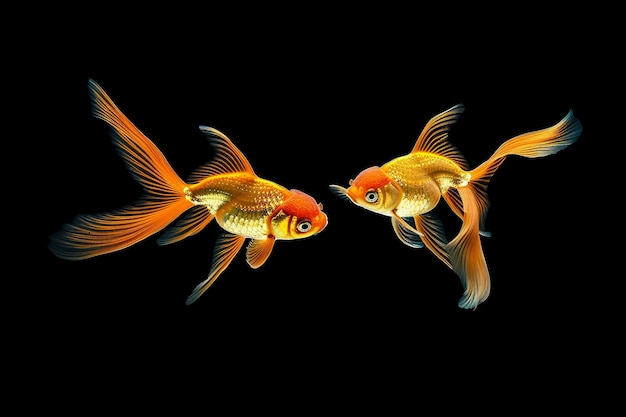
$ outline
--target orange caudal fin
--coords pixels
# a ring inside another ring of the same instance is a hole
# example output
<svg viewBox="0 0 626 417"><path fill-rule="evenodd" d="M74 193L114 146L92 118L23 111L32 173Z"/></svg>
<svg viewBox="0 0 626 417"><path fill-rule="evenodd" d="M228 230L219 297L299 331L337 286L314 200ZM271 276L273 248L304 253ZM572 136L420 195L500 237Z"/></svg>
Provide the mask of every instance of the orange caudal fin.
<svg viewBox="0 0 626 417"><path fill-rule="evenodd" d="M490 277L481 243L481 235L488 236L484 226L488 206L487 187L490 180L498 168L510 154L530 158L539 158L559 152L575 142L582 132L582 125L570 110L562 120L553 126L544 129L528 132L509 139L500 146L487 161L470 171L471 177L469 184L465 187L458 188L454 193L444 197L455 213L463 218L463 223L457 236L445 246L454 271L459 275L465 291L459 302L461 308L474 309L488 297L490 292Z"/></svg>
<svg viewBox="0 0 626 417"><path fill-rule="evenodd" d="M547 156L558 152L576 142L582 132L582 124L573 114L571 109L564 118L558 123L553 126L543 129L529 132L519 135L504 142L495 152L491 159L496 159L504 157L508 155L516 155L529 158L535 158Z"/></svg>
<svg viewBox="0 0 626 417"><path fill-rule="evenodd" d="M537 158L554 154L564 149L577 141L582 132L582 124L574 115L571 109L564 118L558 123L553 126L543 129L525 133L512 138L502 143L489 159L471 171L472 177L472 181L488 181L507 155L515 155L530 158Z"/></svg>
<svg viewBox="0 0 626 417"><path fill-rule="evenodd" d="M481 215L479 219L481 234L489 236L484 227L488 204L487 187L490 180L498 168L510 154L528 158L539 158L554 154L564 149L577 141L582 132L582 124L574 115L571 109L562 120L553 126L543 129L525 133L512 138L506 141L494 152L490 158L474 169L470 171L471 177L470 181L474 184Z"/></svg>
<svg viewBox="0 0 626 417"><path fill-rule="evenodd" d="M160 231L182 213L190 207L186 200L177 199L169 201L153 201L141 199L133 205L112 212L92 215L84 214L76 216L70 224L65 224L62 229L50 236L49 248L57 257L69 260L80 260L120 250L130 246Z"/></svg>
<svg viewBox="0 0 626 417"><path fill-rule="evenodd" d="M61 230L50 236L49 248L58 257L70 260L84 259L123 249L140 241L161 230L194 205L185 199L184 190L186 185L173 169L160 151L117 107L101 87L90 79L89 86L93 105L92 114L112 126L112 140L132 175L144 187L144 195L133 204L112 212L91 215L85 214L76 216L71 224L64 225Z"/></svg>
<svg viewBox="0 0 626 417"><path fill-rule="evenodd" d="M448 254L454 271L460 278L464 288L464 293L458 304L461 308L474 309L490 295L490 277L480 240L479 227L479 221L481 217L482 204L471 182L469 185L458 190L464 206L463 223L457 236L445 246L445 250Z"/></svg>

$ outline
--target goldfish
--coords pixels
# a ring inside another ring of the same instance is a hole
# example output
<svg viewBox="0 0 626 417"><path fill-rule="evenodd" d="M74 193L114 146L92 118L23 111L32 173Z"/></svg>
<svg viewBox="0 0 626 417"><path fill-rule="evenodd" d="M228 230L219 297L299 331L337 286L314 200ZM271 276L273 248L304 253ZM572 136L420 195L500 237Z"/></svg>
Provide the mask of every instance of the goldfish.
<svg viewBox="0 0 626 417"><path fill-rule="evenodd" d="M421 132L410 153L393 159L379 166L373 166L363 170L349 182L348 188L334 184L329 185L333 194L371 212L390 217L393 230L400 241L411 248L427 248L460 278L464 291L457 305L465 309L474 309L488 298L491 290L491 279L482 247L481 238L491 236L484 226L489 205L487 189L490 179L508 156L515 155L527 158L538 158L557 153L577 141L582 132L582 124L573 114L571 109L558 123L550 127L521 134L503 142L489 158L471 170L464 156L448 138L451 128L464 111L464 104L458 104L431 118ZM441 219L433 211L442 199L461 222L458 233L452 240L448 240Z"/></svg>
<svg viewBox="0 0 626 417"><path fill-rule="evenodd" d="M49 237L48 248L59 258L69 260L82 260L125 249L159 232L164 231L155 241L161 246L171 244L196 234L214 220L223 229L216 240L208 277L198 284L186 300L187 305L193 304L209 288L228 267L247 239L246 260L251 268L257 269L267 261L277 240L297 240L313 236L324 230L329 222L321 204L303 191L290 189L256 175L249 161L227 136L215 128L201 125L200 129L214 148L215 154L209 162L197 168L184 180L176 173L160 150L120 110L103 89L93 80L89 79L89 90L92 103L92 115L110 125L112 141L132 176L142 186L143 194L133 203L114 211L95 214L80 214Z"/></svg>

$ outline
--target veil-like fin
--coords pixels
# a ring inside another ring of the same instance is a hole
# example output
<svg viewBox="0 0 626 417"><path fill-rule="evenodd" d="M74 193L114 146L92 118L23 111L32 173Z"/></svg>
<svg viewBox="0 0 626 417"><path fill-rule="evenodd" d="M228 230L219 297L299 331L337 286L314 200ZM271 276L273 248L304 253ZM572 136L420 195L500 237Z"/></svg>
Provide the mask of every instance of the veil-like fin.
<svg viewBox="0 0 626 417"><path fill-rule="evenodd" d="M241 248L245 240L244 236L227 233L222 233L216 242L213 255L211 269L207 278L195 287L193 291L186 300L186 304L189 305L196 301L217 279L221 274L227 268Z"/></svg>
<svg viewBox="0 0 626 417"><path fill-rule="evenodd" d="M157 244L162 245L168 245L182 240L187 237L194 235L200 231L213 220L214 217L206 206L194 206L188 211L172 225L168 227L165 231L157 240Z"/></svg>
<svg viewBox="0 0 626 417"><path fill-rule="evenodd" d="M132 176L143 188L144 194L133 204L110 212L95 214L82 214L75 217L71 224L65 224L60 231L56 232L50 236L49 249L58 257L69 260L81 260L121 250L139 242L162 230L187 210L194 206L185 198L184 191L186 185L173 169L156 145L147 137L124 115L107 94L95 81L90 79L89 86L92 103L92 115L104 121L112 128L111 138L118 152Z"/></svg>

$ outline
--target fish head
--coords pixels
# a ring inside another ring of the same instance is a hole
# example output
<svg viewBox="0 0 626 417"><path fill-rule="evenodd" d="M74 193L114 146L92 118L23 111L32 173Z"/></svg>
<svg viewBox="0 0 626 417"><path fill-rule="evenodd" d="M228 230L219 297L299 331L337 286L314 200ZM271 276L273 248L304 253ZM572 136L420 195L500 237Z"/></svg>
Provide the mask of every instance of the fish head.
<svg viewBox="0 0 626 417"><path fill-rule="evenodd" d="M272 234L278 239L288 239L286 240L300 239L315 235L325 229L328 223L327 215L322 211L323 207L321 203L316 202L314 198L303 192L292 188L289 195L285 200L275 211L270 220L271 230Z"/></svg>
<svg viewBox="0 0 626 417"><path fill-rule="evenodd" d="M350 180L348 188L337 185L331 185L330 188L334 194L342 198L348 199L357 205L370 211L386 215L392 215L392 211L396 208L402 197L402 191L396 182L391 178L378 166L374 166L366 169L360 172L355 179Z"/></svg>

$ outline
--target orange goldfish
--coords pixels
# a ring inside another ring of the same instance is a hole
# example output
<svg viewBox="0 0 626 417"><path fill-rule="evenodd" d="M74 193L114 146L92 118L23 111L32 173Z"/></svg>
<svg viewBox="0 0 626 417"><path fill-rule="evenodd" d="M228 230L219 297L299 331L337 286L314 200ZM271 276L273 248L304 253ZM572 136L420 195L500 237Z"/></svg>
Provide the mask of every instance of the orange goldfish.
<svg viewBox="0 0 626 417"><path fill-rule="evenodd" d="M81 260L117 251L131 246L168 227L157 240L158 245L167 245L196 234L214 219L224 231L217 240L208 277L197 285L186 301L188 305L196 301L226 269L242 247L246 239L250 239L246 252L247 264L256 269L263 265L271 254L276 240L296 240L316 235L326 227L328 220L320 204L307 194L294 188L290 190L269 180L258 177L247 159L226 135L211 127L199 126L216 150L213 160L197 168L184 182L176 173L158 148L125 116L96 82L89 80L90 95L93 103L92 114L112 127L112 141L133 177L143 186L144 194L133 204L109 213L77 215L72 222L50 236L49 248L57 257L69 260Z"/></svg>
<svg viewBox="0 0 626 417"><path fill-rule="evenodd" d="M508 155L516 155L528 158L543 157L561 151L576 141L582 132L582 125L574 116L572 110L558 123L551 127L522 134L505 141L485 162L470 170L464 156L448 139L449 130L464 110L464 106L459 104L433 117L425 126L410 153L396 158L380 166L374 166L361 171L349 184L348 189L338 185L330 185L331 191L336 195L372 212L391 217L392 228L400 241L412 248L426 247L439 259L460 277L464 292L458 304L461 308L474 309L489 297L491 281L481 244L481 236L489 236L484 227L488 206L487 186L492 176ZM462 222L459 233L451 241L447 240L442 223L432 212L442 198Z"/></svg>

